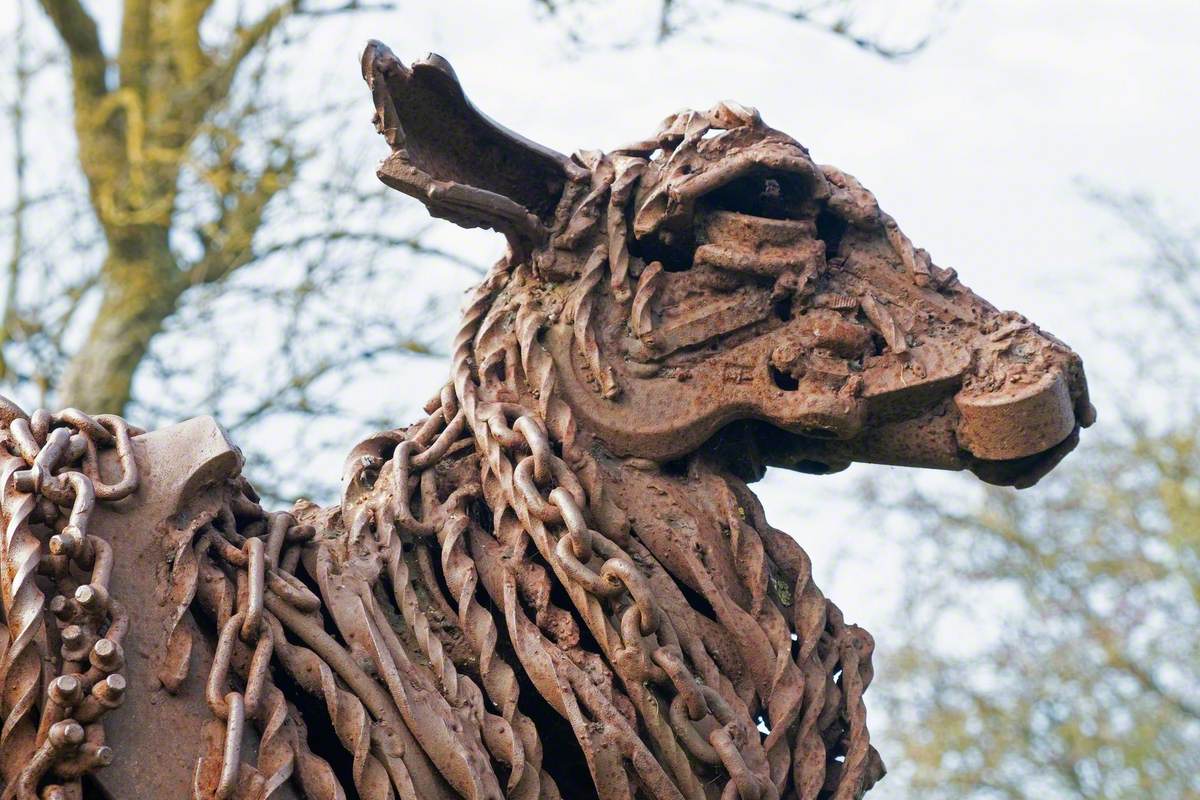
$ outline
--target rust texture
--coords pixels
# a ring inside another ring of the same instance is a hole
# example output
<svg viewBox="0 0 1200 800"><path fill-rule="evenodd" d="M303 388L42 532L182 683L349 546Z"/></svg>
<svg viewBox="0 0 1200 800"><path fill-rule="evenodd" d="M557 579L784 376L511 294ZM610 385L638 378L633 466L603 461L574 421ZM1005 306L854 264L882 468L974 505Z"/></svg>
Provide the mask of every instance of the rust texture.
<svg viewBox="0 0 1200 800"><path fill-rule="evenodd" d="M378 171L384 183L421 200L434 216L503 233L509 251L469 297L453 345L450 379L427 404L425 420L367 438L347 456L341 504L326 509L301 500L290 512L266 512L241 472L242 456L210 417L146 434L115 417L24 410L0 401L0 718L0 800L111 798L520 799L852 800L885 774L868 732L864 694L872 679L873 640L819 591L809 558L794 538L770 526L749 485L771 465L819 475L858 461L972 471L988 483L1027 487L1056 465L1094 418L1079 356L1021 316L996 310L912 244L853 177L814 162L802 145L765 125L755 110L731 103L670 116L652 138L613 151L562 156L502 128L471 106L447 62L434 55L407 67L377 42L362 57L378 127L393 151Z"/></svg>

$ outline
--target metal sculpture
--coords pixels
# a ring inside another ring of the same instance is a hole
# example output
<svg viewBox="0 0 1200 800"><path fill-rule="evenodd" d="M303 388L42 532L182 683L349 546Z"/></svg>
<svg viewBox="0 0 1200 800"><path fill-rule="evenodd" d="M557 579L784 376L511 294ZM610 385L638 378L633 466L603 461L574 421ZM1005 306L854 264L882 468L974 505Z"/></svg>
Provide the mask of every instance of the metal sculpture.
<svg viewBox="0 0 1200 800"><path fill-rule="evenodd" d="M209 417L147 434L114 417L0 406L0 587L5 625L0 632L0 776L3 800L149 797L482 800L552 798L739 800L858 798L885 772L869 740L863 694L871 680L873 641L815 587L808 557L794 539L770 526L749 486L770 465L819 474L864 461L973 471L987 482L1026 487L1055 465L1093 418L1079 357L1019 315L998 312L914 246L853 177L813 162L804 148L735 103L669 117L654 137L614 151L561 156L503 129L470 106L448 64L435 55L407 67L375 42L362 60L380 130L393 150L378 172L383 182L421 200L434 216L502 232L509 251L471 295L453 345L451 379L427 405L427 419L362 441L347 458L341 505L265 513L241 471L241 455Z"/></svg>

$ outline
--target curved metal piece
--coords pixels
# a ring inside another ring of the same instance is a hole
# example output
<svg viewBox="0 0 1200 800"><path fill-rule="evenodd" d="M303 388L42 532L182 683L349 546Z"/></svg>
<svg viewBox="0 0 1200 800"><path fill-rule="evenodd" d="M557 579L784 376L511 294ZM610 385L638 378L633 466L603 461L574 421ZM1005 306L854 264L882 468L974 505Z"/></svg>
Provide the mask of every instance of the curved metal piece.
<svg viewBox="0 0 1200 800"><path fill-rule="evenodd" d="M511 250L471 295L454 340L450 379L427 405L425 421L370 437L349 454L340 505L324 509L302 500L288 513L267 513L241 472L242 457L210 417L144 435L114 416L40 410L30 415L0 397L0 587L5 625L0 637L0 798L80 798L86 777L112 796L345 800L550 800L585 795L607 800L847 800L863 796L885 772L868 732L864 694L873 677L873 641L819 591L800 543L770 526L748 485L771 464L819 474L862 460L973 471L991 483L1028 486L1056 464L1094 419L1079 356L1020 316L995 310L913 244L861 185L736 103L672 115L652 138L609 154L591 150L566 159L498 126L471 106L448 63L434 55L407 67L375 42L362 59L379 126L393 152L379 172L384 182L421 199L433 215L504 231Z"/></svg>

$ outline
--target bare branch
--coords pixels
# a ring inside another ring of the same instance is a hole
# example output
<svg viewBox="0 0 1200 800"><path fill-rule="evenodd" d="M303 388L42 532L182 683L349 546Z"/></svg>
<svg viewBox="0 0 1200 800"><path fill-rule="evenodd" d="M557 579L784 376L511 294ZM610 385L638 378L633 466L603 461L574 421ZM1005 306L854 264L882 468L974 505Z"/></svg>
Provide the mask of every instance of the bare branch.
<svg viewBox="0 0 1200 800"><path fill-rule="evenodd" d="M204 82L206 86L205 94L209 104L217 102L226 96L240 67L253 52L290 17L300 8L300 0L284 0L250 24L242 26L235 30L226 54L214 61Z"/></svg>
<svg viewBox="0 0 1200 800"><path fill-rule="evenodd" d="M930 31L911 44L899 47L885 45L880 40L854 33L847 17L841 17L831 22L823 21L813 13L822 6L821 3L789 10L778 7L762 0L727 0L733 5L739 5L749 9L777 16L824 31L846 40L858 48L888 60L901 60L912 57L925 49L936 35L936 31ZM664 0L665 5L670 0Z"/></svg>
<svg viewBox="0 0 1200 800"><path fill-rule="evenodd" d="M201 25L213 4L213 0L177 0L170 5L169 19L165 33L170 42L175 63L183 83L191 83L197 79L212 66L212 58L203 46L200 34Z"/></svg>
<svg viewBox="0 0 1200 800"><path fill-rule="evenodd" d="M238 418L227 422L226 426L232 433L259 422L268 415L296 413L312 416L338 413L339 408L318 409L306 391L323 378L345 367L344 359L338 358L321 361L304 370L289 375L283 383L272 390L264 393L256 404L242 413ZM410 339L403 339L385 346L367 349L356 353L353 360L357 362L371 361L387 354L431 355L432 351L428 343Z"/></svg>
<svg viewBox="0 0 1200 800"><path fill-rule="evenodd" d="M152 25L155 15L151 0L124 0L120 43L116 59L119 73L119 82L122 87L137 87L139 90L149 82L150 70L146 69L151 59L152 44Z"/></svg>
<svg viewBox="0 0 1200 800"><path fill-rule="evenodd" d="M69 52L77 105L83 100L91 102L103 96L108 90L106 75L106 59L102 49L96 22L84 8L80 0L39 0L40 5L51 20Z"/></svg>
<svg viewBox="0 0 1200 800"><path fill-rule="evenodd" d="M787 5L769 0L722 0L716 3L702 3L692 0L657 0L653 34L607 44L614 49L626 49L649 39L659 44L686 32L712 16L713 9L740 7L811 27L843 39L862 50L888 60L902 60L921 53L940 32L940 26L933 23L927 33L915 41L905 45L889 45L879 38L856 31L851 16L856 0L795 0ZM566 17L570 10L587 5L583 0L535 0L535 4L552 17ZM572 44L584 45L592 32L587 25L568 25L567 35ZM940 20L957 6L960 0L948 0L937 16Z"/></svg>
<svg viewBox="0 0 1200 800"><path fill-rule="evenodd" d="M214 223L197 232L204 246L204 256L185 271L185 279L190 285L219 282L237 270L254 260L253 240L262 224L267 207L274 196L284 189L294 176L297 166L294 156L289 155L279 167L265 167L248 189L232 192L232 197L225 196L220 216ZM238 182L230 180L230 188Z"/></svg>
<svg viewBox="0 0 1200 800"><path fill-rule="evenodd" d="M362 13L394 11L398 8L397 4L391 2L365 3L358 0L349 0L351 1L337 6L318 8L301 8L296 11L297 15L313 18L340 15L351 13Z"/></svg>
<svg viewBox="0 0 1200 800"><path fill-rule="evenodd" d="M415 255L435 257L483 276L484 272L478 265L453 252L427 245L421 238L422 230L412 235L398 236L372 231L356 231L334 230L316 232L299 236L289 240L272 244L255 252L255 259L263 259L284 252L293 251L315 243L329 243L344 242L372 244L381 248L402 250Z"/></svg>
<svg viewBox="0 0 1200 800"><path fill-rule="evenodd" d="M361 12L391 10L396 6L388 2L370 4L352 0L341 5L329 7L310 7L305 5L304 0L283 0L266 12L254 22L237 28L224 55L211 61L208 73L203 82L206 88L197 100L203 109L207 109L225 97L239 69L248 57L259 49L263 42L282 26L287 20L297 16L312 17L322 17Z"/></svg>

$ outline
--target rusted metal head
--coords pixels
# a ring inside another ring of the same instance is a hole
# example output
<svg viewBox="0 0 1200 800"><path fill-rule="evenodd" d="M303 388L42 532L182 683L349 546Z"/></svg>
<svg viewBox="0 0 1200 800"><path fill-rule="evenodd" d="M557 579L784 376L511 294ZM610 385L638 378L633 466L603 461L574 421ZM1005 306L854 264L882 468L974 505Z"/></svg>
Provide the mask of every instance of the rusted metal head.
<svg viewBox="0 0 1200 800"><path fill-rule="evenodd" d="M614 454L668 462L709 445L758 471L766 464L823 474L859 461L972 471L988 483L1029 486L1057 463L1094 419L1079 355L1017 313L999 311L915 247L854 177L813 161L804 146L764 124L757 111L731 103L670 116L653 137L607 154L584 151L568 159L509 132L473 109L445 60L433 55L406 68L383 44L371 43L362 64L377 104L377 124L394 150L378 172L385 183L421 199L436 216L504 231L513 250L513 283L497 302L511 318L537 308L539 330L560 367L557 388L574 408L579 424Z"/></svg>

